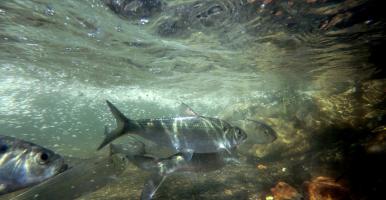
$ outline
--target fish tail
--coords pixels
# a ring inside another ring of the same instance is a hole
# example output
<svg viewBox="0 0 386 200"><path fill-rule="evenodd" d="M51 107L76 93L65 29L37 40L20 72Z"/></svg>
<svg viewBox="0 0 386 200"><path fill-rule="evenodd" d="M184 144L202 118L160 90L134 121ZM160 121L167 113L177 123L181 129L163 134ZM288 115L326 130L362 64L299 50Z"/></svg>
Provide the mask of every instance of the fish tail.
<svg viewBox="0 0 386 200"><path fill-rule="evenodd" d="M112 103L107 100L107 104L115 119L116 120L117 128L111 131L110 132L106 126L105 129L105 137L103 141L99 146L97 150L101 149L112 141L128 132L134 131L138 128L138 124L134 121L129 119L115 107Z"/></svg>

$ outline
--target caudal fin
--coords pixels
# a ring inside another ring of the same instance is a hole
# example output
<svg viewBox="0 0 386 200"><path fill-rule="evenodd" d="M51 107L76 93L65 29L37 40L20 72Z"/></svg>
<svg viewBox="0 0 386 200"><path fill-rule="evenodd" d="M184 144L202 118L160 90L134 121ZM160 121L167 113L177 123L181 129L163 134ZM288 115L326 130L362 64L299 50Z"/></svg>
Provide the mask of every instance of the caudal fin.
<svg viewBox="0 0 386 200"><path fill-rule="evenodd" d="M107 100L106 102L116 121L117 127L115 130L109 131L108 130L106 126L105 129L105 137L103 141L99 146L96 150L100 150L101 149L112 141L121 136L127 131L126 129L130 127L130 120L115 107L112 103Z"/></svg>

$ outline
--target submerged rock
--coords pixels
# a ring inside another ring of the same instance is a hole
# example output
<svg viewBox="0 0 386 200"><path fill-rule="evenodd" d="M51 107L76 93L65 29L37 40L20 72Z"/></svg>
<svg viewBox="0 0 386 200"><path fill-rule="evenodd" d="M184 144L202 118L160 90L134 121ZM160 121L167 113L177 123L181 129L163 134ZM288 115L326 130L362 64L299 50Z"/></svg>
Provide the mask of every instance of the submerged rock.
<svg viewBox="0 0 386 200"><path fill-rule="evenodd" d="M268 124L271 124L274 129L277 133L277 139L273 143L267 144L253 144L249 151L259 158L263 159L274 160L279 160L293 156L301 154L309 149L309 145L307 142L307 134L303 131L295 128L294 123L292 123L282 119L276 119L272 118L266 120ZM247 140L245 144L248 144L249 140ZM245 148L241 146L240 148Z"/></svg>
<svg viewBox="0 0 386 200"><path fill-rule="evenodd" d="M274 200L300 200L301 198L301 196L297 190L293 187L285 182L278 182L275 187L271 188L271 191L274 198Z"/></svg>
<svg viewBox="0 0 386 200"><path fill-rule="evenodd" d="M343 91L337 91L335 88L330 90L326 88L322 91L311 94L313 102L314 102L317 108L314 112L313 116L317 116L317 120L323 122L321 128L332 125L342 127L364 128L365 127L372 129L378 127L383 120L385 111L384 101L386 102L385 94L386 82L385 80L370 80L372 81L361 82L359 81L351 85L347 85Z"/></svg>
<svg viewBox="0 0 386 200"><path fill-rule="evenodd" d="M327 177L319 176L310 181L305 183L307 190L308 199L311 200L320 200L324 199L337 200L348 200L352 199L350 196L349 190L344 186L333 179L329 177Z"/></svg>
<svg viewBox="0 0 386 200"><path fill-rule="evenodd" d="M145 18L153 16L161 11L164 5L164 3L160 0L104 0L104 3L113 11L119 15L123 17L134 19L141 18Z"/></svg>
<svg viewBox="0 0 386 200"><path fill-rule="evenodd" d="M385 154L386 152L386 128L385 126L381 126L379 127L373 131L375 136L374 136L368 141L364 144L365 148L367 153L374 154Z"/></svg>
<svg viewBox="0 0 386 200"><path fill-rule="evenodd" d="M249 18L252 17L255 9L250 5L243 1L231 1L233 0L223 1L213 0L211 1L203 1L185 2L169 8L168 7L165 18L157 22L156 29L157 33L162 36L183 36L189 35L195 30L202 30L210 28L217 28L229 26L225 24L232 24L244 21Z"/></svg>
<svg viewBox="0 0 386 200"><path fill-rule="evenodd" d="M160 15L154 22L153 26L156 33L161 36L168 37L187 37L196 32L218 31L220 35L230 35L228 37L234 37L235 35L247 33L253 35L264 33L270 34L274 29L281 28L288 28L289 31L296 30L298 31L305 28L310 29L317 29L318 23L314 23L314 14L309 14L305 8L306 3L295 3L292 1L277 1L225 0L215 0L205 1L201 0L180 2L169 2L158 0L104 0L105 4L113 11L119 15L130 19L145 18ZM235 34L225 32L235 32L232 30L237 30Z"/></svg>

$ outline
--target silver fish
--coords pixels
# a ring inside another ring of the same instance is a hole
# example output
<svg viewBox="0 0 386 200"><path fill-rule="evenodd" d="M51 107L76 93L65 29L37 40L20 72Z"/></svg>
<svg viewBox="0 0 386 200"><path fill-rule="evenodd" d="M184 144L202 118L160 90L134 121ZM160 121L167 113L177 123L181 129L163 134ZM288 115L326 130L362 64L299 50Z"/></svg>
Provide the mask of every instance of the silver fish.
<svg viewBox="0 0 386 200"><path fill-rule="evenodd" d="M115 154L107 157L105 156L85 159L81 159L77 162L69 169L50 179L30 188L26 191L10 200L45 200L50 199L71 200L76 199L105 186L112 182L116 181L121 173L126 169L128 162L124 155L119 154Z"/></svg>
<svg viewBox="0 0 386 200"><path fill-rule="evenodd" d="M278 137L276 131L273 129L267 124L262 121L253 120L249 119L244 119L246 120L242 120L232 121L231 123L243 129L248 135L248 142L255 144L268 144L274 142L277 138Z"/></svg>
<svg viewBox="0 0 386 200"><path fill-rule="evenodd" d="M110 154L124 154L128 160L141 169L152 173L149 178L145 183L141 196L141 200L148 200L152 199L154 195L167 176L168 176L174 173L183 172L207 172L220 169L230 163L238 163L238 160L235 156L234 149L232 149L232 155L225 151L216 153L193 153L192 158L187 160L181 152L166 158L157 158L146 154L144 149L145 145L139 143L138 145L131 144L128 148L121 145L110 144ZM133 149L130 147L136 147Z"/></svg>
<svg viewBox="0 0 386 200"><path fill-rule="evenodd" d="M229 152L230 150L244 142L247 137L246 133L238 127L234 126L223 120L216 118L206 117L197 115L182 117L154 119L145 119L135 120L129 119L122 114L114 105L107 101L109 107L116 120L117 128L110 132L106 130L105 133L105 139L98 148L98 150L117 138L125 134L134 134L163 146L168 147L175 153L181 152L191 158L192 153L210 153L223 151L225 150Z"/></svg>
<svg viewBox="0 0 386 200"><path fill-rule="evenodd" d="M34 185L54 176L66 170L67 166L64 162L63 158L59 155L50 150L35 144L8 136L0 136L0 195L30 186Z"/></svg>

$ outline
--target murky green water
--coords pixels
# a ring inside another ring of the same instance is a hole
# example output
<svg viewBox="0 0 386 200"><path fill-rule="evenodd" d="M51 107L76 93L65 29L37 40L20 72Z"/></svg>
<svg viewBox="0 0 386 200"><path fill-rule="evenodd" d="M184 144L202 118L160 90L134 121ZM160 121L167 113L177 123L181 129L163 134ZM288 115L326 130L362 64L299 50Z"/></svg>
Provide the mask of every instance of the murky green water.
<svg viewBox="0 0 386 200"><path fill-rule="evenodd" d="M285 199L272 189L278 182L283 181L293 186L300 195L291 199L312 199L305 184L321 176L341 180L351 199L369 199L379 191L379 185L384 182L381 166L369 167L382 160L385 153L385 94L386 83L380 53L384 48L384 21L375 1L356 0L336 1L303 1L299 0L247 1L225 0L191 1L163 1L162 9L154 10L145 16L123 16L113 12L102 0L64 1L36 0L32 1L7 0L0 3L0 134L13 136L40 144L63 155L86 159L98 155L106 155L107 151L95 151L103 138L104 125L116 126L104 100L111 100L128 116L133 119L176 116L181 102L186 103L202 115L231 120L256 119L269 124L278 134L278 139L270 144L260 145L250 140L240 147L241 162L207 174L174 175L165 181L156 199L266 199L273 195L277 199ZM127 171L116 182L80 198L82 199L138 199L144 181L148 174L130 165ZM357 191L359 182L369 186ZM359 173L370 173L363 177ZM344 199L333 195L334 199Z"/></svg>

